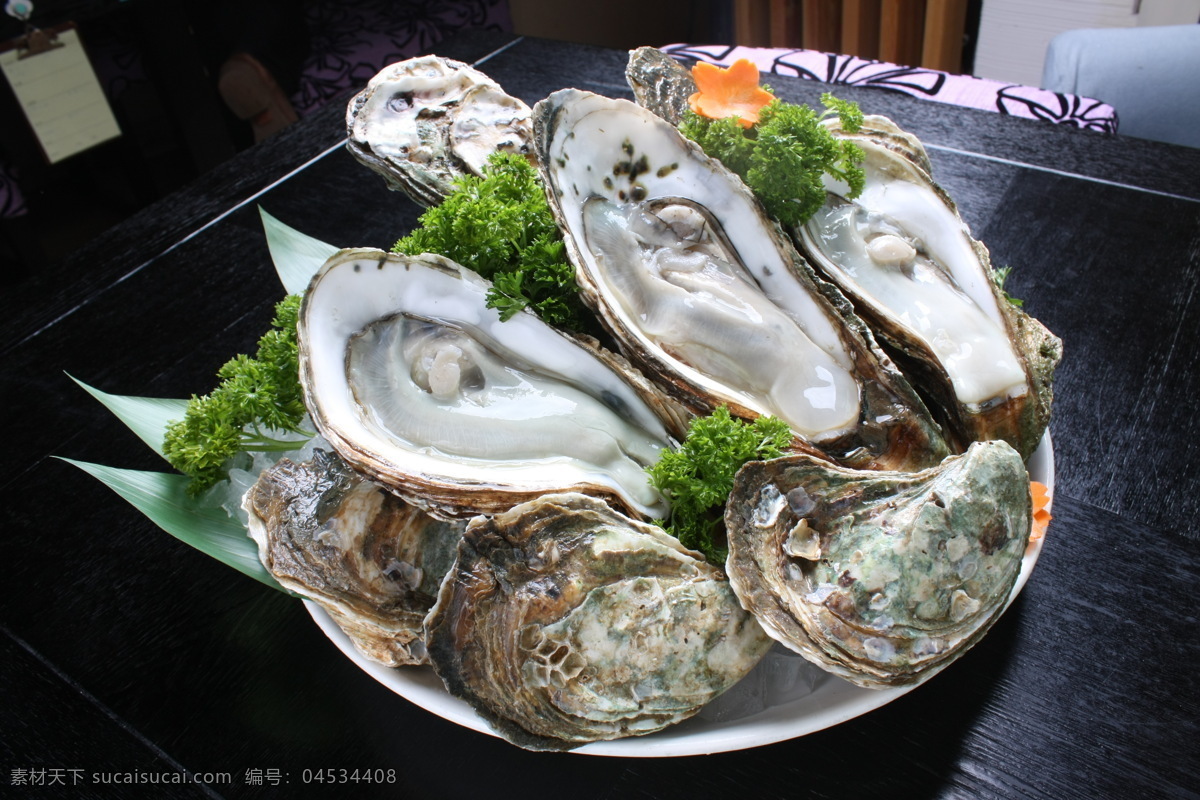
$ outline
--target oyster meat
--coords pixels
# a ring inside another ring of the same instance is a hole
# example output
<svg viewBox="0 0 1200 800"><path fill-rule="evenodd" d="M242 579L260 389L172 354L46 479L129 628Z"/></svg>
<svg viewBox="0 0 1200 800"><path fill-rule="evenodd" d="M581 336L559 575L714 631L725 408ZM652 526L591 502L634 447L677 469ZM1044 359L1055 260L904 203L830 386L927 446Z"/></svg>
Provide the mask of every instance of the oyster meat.
<svg viewBox="0 0 1200 800"><path fill-rule="evenodd" d="M675 409L624 362L562 334L525 311L504 322L485 302L490 285L476 274L436 255L407 257L366 249L340 251L322 266L305 295L298 326L301 381L309 411L320 432L346 461L414 504L446 518L497 512L547 492L571 490L604 497L640 516L664 517L667 503L649 484L644 471L673 440L667 426Z"/></svg>
<svg viewBox="0 0 1200 800"><path fill-rule="evenodd" d="M975 440L1004 439L1027 458L1040 442L1050 416L1053 371L1061 357L1062 343L1039 323L1008 301L994 279L987 249L972 237L950 198L931 180L928 159L920 142L884 117L866 117L862 131L850 135L831 122L835 134L853 139L864 151L865 188L858 198L847 200L848 187L826 176L827 202L811 219L792 233L817 268L840 286L884 343L891 345L898 363L918 388L927 392L961 447Z"/></svg>
<svg viewBox="0 0 1200 800"><path fill-rule="evenodd" d="M391 188L401 190L422 206L437 205L452 191L454 182L464 174L480 175L491 153L505 151L529 156L531 149L530 109L523 102L504 93L500 86L482 73L461 62L434 56L422 56L390 65L373 77L364 90L353 98L347 108L348 150L361 162L384 177Z"/></svg>
<svg viewBox="0 0 1200 800"><path fill-rule="evenodd" d="M262 474L243 499L243 506L248 511L250 534L259 547L260 560L282 586L321 605L366 658L390 667L427 663L422 622L434 602L440 583L452 564L465 524L437 521L379 486L357 475L336 455L317 449L311 461L297 464L285 458Z"/></svg>
<svg viewBox="0 0 1200 800"><path fill-rule="evenodd" d="M844 463L874 469L918 469L938 463L948 452L940 431L911 387L874 343L869 331L834 287L818 280L776 224L769 221L745 184L664 121L634 104L571 89L556 92L535 106L534 125L539 164L583 294L630 359L696 413L707 413L722 404L746 419L769 413L786 421L797 435L798 446L822 452Z"/></svg>
<svg viewBox="0 0 1200 800"><path fill-rule="evenodd" d="M726 568L737 596L772 637L834 674L865 688L915 684L940 671L980 639L1005 608L1020 570L1030 531L1031 503L1028 475L1019 453L1002 441L974 443L965 454L948 458L941 466L915 474L867 472L835 467L803 455L747 464L738 474L725 514L730 549Z"/></svg>
<svg viewBox="0 0 1200 800"><path fill-rule="evenodd" d="M472 520L425 627L431 662L451 693L466 700L503 736L528 749L568 749L590 741L651 733L688 717L748 673L773 644L752 617L741 609L722 572L657 528L623 517L598 500L577 494L548 495L493 517Z"/></svg>

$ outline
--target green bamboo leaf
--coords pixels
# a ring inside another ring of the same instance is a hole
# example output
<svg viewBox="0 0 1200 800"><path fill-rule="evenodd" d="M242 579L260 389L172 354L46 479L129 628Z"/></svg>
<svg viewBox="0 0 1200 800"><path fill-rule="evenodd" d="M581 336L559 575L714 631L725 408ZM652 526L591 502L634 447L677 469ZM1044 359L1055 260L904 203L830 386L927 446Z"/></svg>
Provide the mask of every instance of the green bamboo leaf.
<svg viewBox="0 0 1200 800"><path fill-rule="evenodd" d="M125 499L161 528L181 541L271 587L287 593L264 568L258 557L257 546L241 523L227 515L223 509L201 507L184 491L189 479L182 475L123 469L58 457L95 477Z"/></svg>
<svg viewBox="0 0 1200 800"><path fill-rule="evenodd" d="M163 441L165 429L170 423L183 419L188 400L115 395L107 393L90 386L68 374L70 378L107 408L159 455L163 457Z"/></svg>
<svg viewBox="0 0 1200 800"><path fill-rule="evenodd" d="M270 254L285 290L289 294L301 294L306 290L311 279L328 258L337 252L339 248L297 231L273 217L260 207L260 212Z"/></svg>

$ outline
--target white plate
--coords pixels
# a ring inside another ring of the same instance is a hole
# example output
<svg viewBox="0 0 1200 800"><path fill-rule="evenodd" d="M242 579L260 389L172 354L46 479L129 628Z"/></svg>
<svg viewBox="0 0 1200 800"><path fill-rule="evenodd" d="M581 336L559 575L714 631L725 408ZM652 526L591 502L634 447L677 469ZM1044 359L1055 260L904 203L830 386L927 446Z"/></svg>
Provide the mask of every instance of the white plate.
<svg viewBox="0 0 1200 800"><path fill-rule="evenodd" d="M915 688L863 689L830 674L816 684L811 693L790 702L773 706L751 716L719 722L694 718L655 734L587 744L571 752L594 755L637 757L667 757L697 755L745 749L791 739L831 727L883 706ZM385 686L423 709L470 729L498 736L466 703L449 695L430 667L390 669L364 658L327 614L316 604L305 600L306 607L328 638L351 660ZM1031 478L1046 485L1053 495L1054 475L1053 448L1048 431L1028 463ZM1028 546L1019 576L1008 601L1010 605L1025 584L1041 551L1042 539Z"/></svg>

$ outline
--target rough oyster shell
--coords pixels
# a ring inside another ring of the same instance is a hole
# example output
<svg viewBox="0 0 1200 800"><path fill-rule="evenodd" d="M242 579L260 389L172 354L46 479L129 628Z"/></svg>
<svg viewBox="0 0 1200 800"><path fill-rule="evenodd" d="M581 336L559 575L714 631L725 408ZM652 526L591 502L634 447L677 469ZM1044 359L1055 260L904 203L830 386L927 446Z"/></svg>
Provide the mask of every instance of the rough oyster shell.
<svg viewBox="0 0 1200 800"><path fill-rule="evenodd" d="M438 522L379 486L358 476L337 456L317 449L311 462L297 464L285 458L262 474L242 502L249 515L250 536L258 543L260 560L280 584L322 606L365 657L389 667L427 663L422 621L434 603L440 582L451 566L465 523Z"/></svg>
<svg viewBox="0 0 1200 800"><path fill-rule="evenodd" d="M871 116L857 134L844 133L836 123L829 123L836 135L854 140L865 153L866 188L856 200L845 200L846 187L826 178L829 202L792 235L814 265L843 290L886 345L891 347L899 365L921 391L926 392L961 448L976 440L1003 439L1027 458L1039 444L1051 414L1053 372L1062 354L1062 342L1034 319L1009 302L995 280L987 249L970 235L951 198L931 180L929 162L921 143L885 117Z"/></svg>
<svg viewBox="0 0 1200 800"><path fill-rule="evenodd" d="M730 549L726 569L740 600L771 636L822 667L858 685L871 688L919 683L938 672L980 639L1005 608L1018 575L1030 532L1031 504L1028 476L1019 453L1003 442L974 443L966 454L949 458L939 467L915 474L864 472L833 467L802 455L748 464L739 472L725 513Z"/></svg>
<svg viewBox="0 0 1200 800"><path fill-rule="evenodd" d="M318 272L305 295L298 324L301 381L309 411L320 432L346 461L415 505L446 518L496 512L550 491L578 491L604 497L641 516L664 516L667 502L649 485L644 469L673 441L655 403L662 396L636 373L622 371L622 362L597 356L585 343L568 338L525 311L504 322L485 303L490 285L476 274L436 255L406 257L367 248L336 253Z"/></svg>
<svg viewBox="0 0 1200 800"><path fill-rule="evenodd" d="M508 95L489 77L461 62L434 56L424 56L393 64L380 71L348 105L346 117L348 136L347 149L361 162L384 177L391 188L401 190L422 206L437 205L452 191L454 182L465 174L480 175L489 155L499 151L530 155L530 109L523 102Z"/></svg>
<svg viewBox="0 0 1200 800"><path fill-rule="evenodd" d="M499 733L520 746L537 750L566 749L591 741L650 733L687 718L750 671L772 644L751 616L741 610L723 574L654 526L643 525L614 512L605 503L577 494L548 495L491 518L480 517L470 522L455 563L425 624L431 662L451 693L468 701Z"/></svg>
<svg viewBox="0 0 1200 800"><path fill-rule="evenodd" d="M938 463L948 451L938 428L905 379L875 345L868 330L836 289L818 279L739 179L660 119L630 102L564 89L538 103L534 112L535 143L550 202L565 236L583 296L635 365L698 414L722 405L746 419L768 413L786 420L798 436L797 444L861 468L918 469Z"/></svg>
<svg viewBox="0 0 1200 800"><path fill-rule="evenodd" d="M660 50L650 47L642 47L631 51L626 70L626 78L633 92L638 105L651 111L673 125L678 126L688 108L688 98L698 90L690 71L679 62Z"/></svg>

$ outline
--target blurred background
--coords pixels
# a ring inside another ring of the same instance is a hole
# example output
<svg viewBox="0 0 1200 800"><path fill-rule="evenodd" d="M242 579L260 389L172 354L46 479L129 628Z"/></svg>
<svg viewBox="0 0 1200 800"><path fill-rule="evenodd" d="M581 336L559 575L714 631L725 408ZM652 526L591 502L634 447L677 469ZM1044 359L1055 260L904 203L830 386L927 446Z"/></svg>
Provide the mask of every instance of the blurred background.
<svg viewBox="0 0 1200 800"><path fill-rule="evenodd" d="M670 0L612 0L589 4L543 0L238 0L33 0L29 23L47 31L73 23L121 132L118 136L50 164L7 81L0 81L0 261L3 283L18 282L33 271L50 269L99 233L313 111L359 87L386 64L428 51L461 31L482 28L618 48L686 42L812 49L1037 86L1047 43L1056 33L1073 28L1197 22L1200 0ZM16 49L27 24L7 14L0 18L0 51Z"/></svg>

